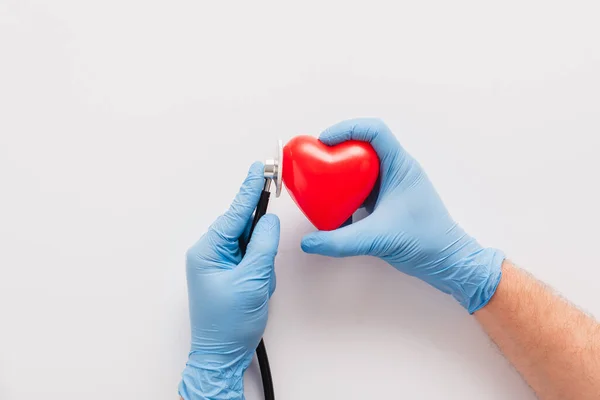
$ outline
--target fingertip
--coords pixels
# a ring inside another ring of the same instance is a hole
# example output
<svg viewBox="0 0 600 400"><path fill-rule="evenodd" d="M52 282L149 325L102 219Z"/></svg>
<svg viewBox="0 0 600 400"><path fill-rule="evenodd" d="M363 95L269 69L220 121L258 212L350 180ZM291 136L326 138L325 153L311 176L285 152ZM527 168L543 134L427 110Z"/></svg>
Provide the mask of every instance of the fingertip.
<svg viewBox="0 0 600 400"><path fill-rule="evenodd" d="M301 247L303 251L309 254L316 254L333 257L344 257L367 254L368 246L365 246L364 235L364 220L345 226L332 231L319 231L307 234L303 238L301 242Z"/></svg>
<svg viewBox="0 0 600 400"><path fill-rule="evenodd" d="M379 134L383 133L387 134L390 130L381 118L355 118L342 121L328 128L319 135L319 140L328 145L334 145L351 139L372 142Z"/></svg>
<svg viewBox="0 0 600 400"><path fill-rule="evenodd" d="M302 251L303 251L310 254L310 247L311 247L306 238L305 236L301 241L300 248L301 246Z"/></svg>
<svg viewBox="0 0 600 400"><path fill-rule="evenodd" d="M255 161L250 167L248 172L248 176L253 176L258 175L263 176L264 174L264 165L263 163L259 161Z"/></svg>
<svg viewBox="0 0 600 400"><path fill-rule="evenodd" d="M319 232L308 234L303 237L301 241L301 248L305 253L310 254L315 254L318 248L323 241L320 237Z"/></svg>
<svg viewBox="0 0 600 400"><path fill-rule="evenodd" d="M264 185L263 180L263 164L259 162L255 162L250 167L248 173L228 210L214 222L211 228L217 231L223 236L231 240L236 240L243 234L247 224L258 202Z"/></svg>
<svg viewBox="0 0 600 400"><path fill-rule="evenodd" d="M351 132L352 120L344 120L329 127L322 132L319 136L319 140L323 143L329 146L338 144L351 139Z"/></svg>
<svg viewBox="0 0 600 400"><path fill-rule="evenodd" d="M246 196L250 195L252 201L253 209L257 202L261 192L264 185L263 181L264 173L264 167L261 162L257 161L252 164L249 169L247 176L242 185L242 187L238 196L242 198Z"/></svg>

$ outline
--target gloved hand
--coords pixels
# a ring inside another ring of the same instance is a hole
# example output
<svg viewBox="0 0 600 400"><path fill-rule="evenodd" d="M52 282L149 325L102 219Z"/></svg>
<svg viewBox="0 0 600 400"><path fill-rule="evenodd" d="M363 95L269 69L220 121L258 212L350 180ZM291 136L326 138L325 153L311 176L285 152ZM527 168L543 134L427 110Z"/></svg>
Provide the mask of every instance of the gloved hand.
<svg viewBox="0 0 600 400"><path fill-rule="evenodd" d="M378 154L380 161L380 181L379 192L374 194L376 199L367 205L367 210L371 209L372 213L364 219L333 231L314 232L304 237L301 245L304 252L336 257L367 255L380 257L402 272L421 279L436 288L451 295L471 313L486 305L494 293L501 278L501 265L505 257L501 251L483 247L473 238L466 234L460 226L452 219L421 166L401 146L387 126L378 119L357 119L342 122L324 131L320 136L320 140L327 145L333 145L351 139L369 142Z"/></svg>
<svg viewBox="0 0 600 400"><path fill-rule="evenodd" d="M244 256L240 252L239 238L248 234L253 212L258 202L264 184L262 163L256 163L251 166L248 175L229 210L215 221L209 229L187 253L187 275L191 330L191 349L179 388L179 395L186 400L196 400L243 399L243 375L250 363L266 327L268 312L268 301L275 288L274 261L279 241L279 220L275 215L267 214L259 220Z"/></svg>

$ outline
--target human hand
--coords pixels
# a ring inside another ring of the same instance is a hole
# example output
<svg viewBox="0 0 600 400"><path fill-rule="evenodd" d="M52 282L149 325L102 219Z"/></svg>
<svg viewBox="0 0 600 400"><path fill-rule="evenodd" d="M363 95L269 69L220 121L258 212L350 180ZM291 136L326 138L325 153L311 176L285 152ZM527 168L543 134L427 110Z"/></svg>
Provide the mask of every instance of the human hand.
<svg viewBox="0 0 600 400"><path fill-rule="evenodd" d="M243 399L243 374L249 365L266 327L268 312L268 301L275 288L274 259L277 252L280 231L279 220L275 215L267 214L260 219L254 231L245 255L240 251L239 239L248 234L253 212L259 200L264 183L262 163L255 163L251 167L247 176L229 210L215 221L209 229L187 253L187 275L191 330L191 349L179 388L179 393L183 399Z"/></svg>
<svg viewBox="0 0 600 400"><path fill-rule="evenodd" d="M306 235L302 241L302 248L305 252L335 257L370 255L379 257L406 274L417 277L444 292L450 294L471 313L484 306L493 295L501 278L501 265L505 255L501 251L483 247L467 234L451 217L421 166L406 152L386 125L378 119L356 119L342 122L324 131L319 138L326 145L334 145L351 139L369 142L378 154L380 161L380 186L366 205L371 214L362 220L333 231L320 231Z"/></svg>

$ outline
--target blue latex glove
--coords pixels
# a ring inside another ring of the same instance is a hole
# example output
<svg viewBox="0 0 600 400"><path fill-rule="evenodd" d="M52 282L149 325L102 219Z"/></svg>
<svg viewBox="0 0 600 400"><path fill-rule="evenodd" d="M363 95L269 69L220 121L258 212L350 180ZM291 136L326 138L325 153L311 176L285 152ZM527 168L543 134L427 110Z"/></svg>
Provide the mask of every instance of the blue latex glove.
<svg viewBox="0 0 600 400"><path fill-rule="evenodd" d="M209 229L187 253L187 275L191 330L191 349L178 392L183 399L206 400L243 399L243 375L250 363L266 327L268 314L268 301L275 288L274 259L277 252L280 231L278 218L271 214L264 215L258 223L243 258L240 250L238 238L248 234L253 212L258 202L264 184L262 163L256 163L251 166L247 177L229 210L215 221Z"/></svg>
<svg viewBox="0 0 600 400"><path fill-rule="evenodd" d="M372 213L362 220L333 231L310 233L302 239L302 249L308 253L337 257L368 255L380 257L399 270L424 281L436 288L451 295L471 313L486 305L494 293L501 278L501 265L505 257L501 251L483 247L473 238L466 234L460 226L452 219L421 166L401 146L390 130L382 121L375 119L358 119L341 122L321 133L320 140L327 145L334 145L350 139L370 142L380 158L380 181L379 192L374 194L375 200L367 204L367 210L371 209Z"/></svg>

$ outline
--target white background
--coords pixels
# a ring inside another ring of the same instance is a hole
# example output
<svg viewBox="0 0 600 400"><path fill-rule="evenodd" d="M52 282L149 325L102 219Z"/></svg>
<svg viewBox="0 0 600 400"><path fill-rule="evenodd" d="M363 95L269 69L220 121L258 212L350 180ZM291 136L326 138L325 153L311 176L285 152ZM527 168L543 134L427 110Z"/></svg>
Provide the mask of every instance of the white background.
<svg viewBox="0 0 600 400"><path fill-rule="evenodd" d="M187 357L189 334L183 254L233 198L251 162L272 156L276 139L317 133L337 121L361 115L384 118L407 149L422 163L455 218L482 243L504 249L510 257L589 312L600 314L598 247L600 146L600 27L597 1L296 1L0 0L0 399L173 399ZM285 192L270 207L282 220L281 244L276 263L278 285L266 334L278 399L534 399L530 391L469 316L452 299L374 259L333 260L303 254L299 247L301 236L313 229ZM260 382L255 368L246 377L248 399L260 399Z"/></svg>

